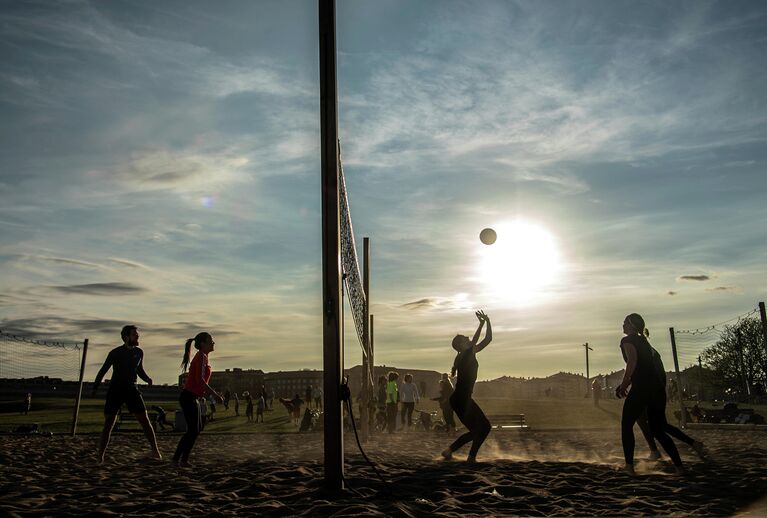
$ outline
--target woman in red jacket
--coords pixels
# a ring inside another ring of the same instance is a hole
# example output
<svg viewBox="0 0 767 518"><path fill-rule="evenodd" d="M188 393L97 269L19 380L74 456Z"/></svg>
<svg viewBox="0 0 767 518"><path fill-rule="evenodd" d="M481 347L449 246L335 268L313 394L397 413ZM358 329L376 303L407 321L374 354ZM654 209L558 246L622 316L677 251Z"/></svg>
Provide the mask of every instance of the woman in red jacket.
<svg viewBox="0 0 767 518"><path fill-rule="evenodd" d="M207 393L214 395L218 400L223 401L223 397L208 385L211 375L211 368L207 357L214 349L215 343L209 333L202 332L187 340L185 344L185 350L182 362L182 367L185 373L188 367L188 375L179 400L187 425L187 430L180 440L173 458L174 463L181 467L186 467L190 466L188 459L194 444L201 430L200 413L197 399ZM198 351L190 362L190 353L192 342Z"/></svg>

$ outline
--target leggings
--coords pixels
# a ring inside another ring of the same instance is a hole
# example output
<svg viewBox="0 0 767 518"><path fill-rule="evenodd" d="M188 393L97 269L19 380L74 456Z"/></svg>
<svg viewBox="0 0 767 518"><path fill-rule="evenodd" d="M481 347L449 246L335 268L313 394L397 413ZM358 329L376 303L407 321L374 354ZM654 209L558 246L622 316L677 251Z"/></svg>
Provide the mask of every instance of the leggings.
<svg viewBox="0 0 767 518"><path fill-rule="evenodd" d="M469 458L475 458L479 449L491 430L491 424L481 409L471 397L466 398L454 397L455 393L450 399L450 405L460 420L466 427L468 431L457 438L449 448L450 452L454 452L472 440L472 445L469 454Z"/></svg>
<svg viewBox="0 0 767 518"><path fill-rule="evenodd" d="M388 433L392 433L396 430L397 408L397 403L392 403L386 402L386 415L387 429Z"/></svg>
<svg viewBox="0 0 767 518"><path fill-rule="evenodd" d="M673 441L666 432L667 423L665 415L665 395L662 391L642 390L632 388L624 403L621 425L622 431L622 443L626 465L633 465L635 441L633 431L633 426L642 415L646 412L649 428L652 435L659 442L670 458L675 466L681 466L682 462L677 449Z"/></svg>
<svg viewBox="0 0 767 518"><path fill-rule="evenodd" d="M183 412L187 427L186 433L182 437L179 442L173 458L174 462L183 461L187 461L193 446L201 430L201 424L200 413L196 395L189 391L183 390L179 398L179 402Z"/></svg>
<svg viewBox="0 0 767 518"><path fill-rule="evenodd" d="M645 414L641 416L637 421L637 425L639 426L646 441L651 450L657 450L657 446L651 431ZM683 432L683 431L667 422L663 429L668 435L683 442L691 446L695 443L695 440Z"/></svg>

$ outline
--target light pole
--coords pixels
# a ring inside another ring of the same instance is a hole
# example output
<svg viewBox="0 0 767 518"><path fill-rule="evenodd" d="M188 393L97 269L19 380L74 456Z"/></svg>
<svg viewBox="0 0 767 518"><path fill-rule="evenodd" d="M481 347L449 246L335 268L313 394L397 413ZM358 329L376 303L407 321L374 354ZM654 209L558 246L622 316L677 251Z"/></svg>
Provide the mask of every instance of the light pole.
<svg viewBox="0 0 767 518"><path fill-rule="evenodd" d="M590 376L589 371L589 351L594 349L589 346L588 342L581 345L585 348L586 356L586 381L587 387L586 396L588 397L590 394L590 384L589 380Z"/></svg>

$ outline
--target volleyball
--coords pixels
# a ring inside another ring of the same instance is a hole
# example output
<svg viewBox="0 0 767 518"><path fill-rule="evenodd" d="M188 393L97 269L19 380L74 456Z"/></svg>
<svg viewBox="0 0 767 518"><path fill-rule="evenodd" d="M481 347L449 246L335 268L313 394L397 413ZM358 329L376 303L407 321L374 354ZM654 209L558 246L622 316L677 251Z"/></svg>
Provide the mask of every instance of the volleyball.
<svg viewBox="0 0 767 518"><path fill-rule="evenodd" d="M489 228L484 228L481 232L479 236L482 243L486 245L491 245L496 242L497 237L496 233L493 229Z"/></svg>

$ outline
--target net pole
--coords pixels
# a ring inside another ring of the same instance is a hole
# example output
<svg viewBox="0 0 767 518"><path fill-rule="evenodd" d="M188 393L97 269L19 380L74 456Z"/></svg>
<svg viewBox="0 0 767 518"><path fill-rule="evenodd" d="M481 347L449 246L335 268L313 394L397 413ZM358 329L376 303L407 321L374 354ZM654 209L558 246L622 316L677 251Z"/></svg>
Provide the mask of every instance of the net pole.
<svg viewBox="0 0 767 518"><path fill-rule="evenodd" d="M341 262L339 206L339 164L336 61L335 0L318 0L320 80L322 221L323 262L323 354L324 434L324 483L327 490L338 491L343 490L343 440L341 386L343 371L343 351L341 345Z"/></svg>
<svg viewBox="0 0 767 518"><path fill-rule="evenodd" d="M687 424L685 407L683 399L683 389L681 381L675 337L674 328L670 327L669 329L671 342L674 365L677 383L677 395L679 399L680 413L680 424L682 428L685 428Z"/></svg>
<svg viewBox="0 0 767 518"><path fill-rule="evenodd" d="M363 331L362 386L361 433L363 441L367 441L369 434L369 421L370 381L371 370L370 359L369 324L370 298L370 241L369 237L363 237L363 288L365 295L365 303L363 317Z"/></svg>
<svg viewBox="0 0 767 518"><path fill-rule="evenodd" d="M84 341L80 369L78 389L74 407L71 431L71 436L76 436L76 429L79 416L80 405L81 401L86 361L89 340L86 338Z"/></svg>

